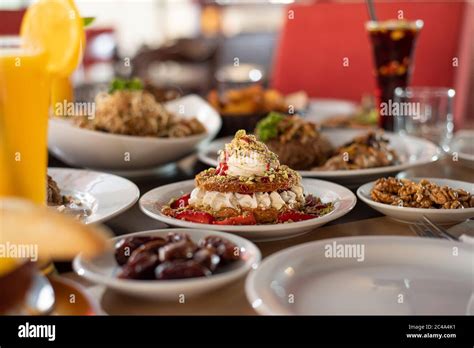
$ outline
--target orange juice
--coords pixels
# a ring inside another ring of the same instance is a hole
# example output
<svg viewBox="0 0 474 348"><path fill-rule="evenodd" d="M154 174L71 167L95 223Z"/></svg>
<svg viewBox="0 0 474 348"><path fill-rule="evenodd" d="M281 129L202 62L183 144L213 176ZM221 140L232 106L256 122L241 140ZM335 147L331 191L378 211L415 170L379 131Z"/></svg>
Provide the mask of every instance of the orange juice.
<svg viewBox="0 0 474 348"><path fill-rule="evenodd" d="M46 204L47 137L47 128L51 86L50 77L54 75L57 80L53 87L55 99L70 99L71 89L68 77L73 72L81 58L85 36L82 19L72 0L37 0L28 8L23 17L20 32L23 46L19 46L20 40L13 42L11 37L0 37L0 196L20 196L41 204Z"/></svg>
<svg viewBox="0 0 474 348"><path fill-rule="evenodd" d="M56 114L57 109L57 105L63 105L64 102L73 102L73 90L71 82L69 77L54 77L51 82L51 101L52 111L58 116L65 116L61 114Z"/></svg>
<svg viewBox="0 0 474 348"><path fill-rule="evenodd" d="M0 196L18 196L26 198L40 204L46 204L47 141L47 128L50 97L50 81L46 70L47 58L46 54L17 47L13 48L2 47L0 37Z"/></svg>

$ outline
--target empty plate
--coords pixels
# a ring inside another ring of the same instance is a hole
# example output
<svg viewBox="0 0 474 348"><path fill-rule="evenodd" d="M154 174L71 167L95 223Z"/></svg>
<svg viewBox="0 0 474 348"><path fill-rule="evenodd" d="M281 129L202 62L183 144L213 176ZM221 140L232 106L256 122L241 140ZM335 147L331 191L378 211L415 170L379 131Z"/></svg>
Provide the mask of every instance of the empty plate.
<svg viewBox="0 0 474 348"><path fill-rule="evenodd" d="M383 236L366 236L323 240L299 245L274 254L264 260L258 268L250 273L246 282L246 296L253 307L259 314L282 315L459 315L472 314L474 310L474 245L437 239L413 237Z"/></svg>

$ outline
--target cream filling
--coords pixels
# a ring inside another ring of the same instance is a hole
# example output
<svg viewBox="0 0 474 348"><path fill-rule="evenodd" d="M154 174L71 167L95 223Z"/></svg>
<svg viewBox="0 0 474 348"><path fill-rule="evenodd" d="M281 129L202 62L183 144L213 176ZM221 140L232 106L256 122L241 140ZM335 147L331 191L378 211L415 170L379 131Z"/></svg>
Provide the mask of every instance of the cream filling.
<svg viewBox="0 0 474 348"><path fill-rule="evenodd" d="M293 186L290 190L281 192L260 192L252 194L226 193L211 191L207 191L197 188L192 191L190 196L189 203L194 206L209 207L214 211L218 211L224 208L232 208L238 210L244 208L254 209L259 208L273 208L279 210L284 207L295 208L304 203L304 199L303 188L300 186Z"/></svg>
<svg viewBox="0 0 474 348"><path fill-rule="evenodd" d="M224 162L227 166L226 174L233 176L251 177L252 176L263 176L270 169L276 169L281 165L277 159L266 158L263 154L252 150L228 151L229 144L226 145L226 150L220 152L218 160L220 164Z"/></svg>
<svg viewBox="0 0 474 348"><path fill-rule="evenodd" d="M245 177L256 176L264 176L267 166L265 162L254 159L252 157L240 158L236 156L229 156L227 163L228 167L227 174L234 176L241 176Z"/></svg>

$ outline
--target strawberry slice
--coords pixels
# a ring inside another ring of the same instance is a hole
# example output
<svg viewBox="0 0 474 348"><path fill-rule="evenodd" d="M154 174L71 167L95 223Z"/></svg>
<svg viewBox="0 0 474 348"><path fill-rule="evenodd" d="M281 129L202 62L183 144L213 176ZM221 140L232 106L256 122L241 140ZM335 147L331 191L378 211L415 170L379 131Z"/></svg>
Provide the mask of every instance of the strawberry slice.
<svg viewBox="0 0 474 348"><path fill-rule="evenodd" d="M278 217L278 222L281 223L291 221L295 222L300 221L312 219L316 217L315 215L307 214L296 211L288 211L281 213Z"/></svg>
<svg viewBox="0 0 474 348"><path fill-rule="evenodd" d="M176 214L175 218L192 222L206 224L212 224L215 219L214 218L211 214L204 212L187 210Z"/></svg>
<svg viewBox="0 0 474 348"><path fill-rule="evenodd" d="M249 214L246 214L234 217L230 217L222 220L214 221L214 224L221 225L254 225L257 223L255 218L253 214L251 213L247 213Z"/></svg>
<svg viewBox="0 0 474 348"><path fill-rule="evenodd" d="M225 163L220 162L218 166L215 171L215 174L218 175L226 176L227 171L228 169L228 165Z"/></svg>
<svg viewBox="0 0 474 348"><path fill-rule="evenodd" d="M190 193L188 193L173 201L170 206L173 209L183 208L189 205Z"/></svg>

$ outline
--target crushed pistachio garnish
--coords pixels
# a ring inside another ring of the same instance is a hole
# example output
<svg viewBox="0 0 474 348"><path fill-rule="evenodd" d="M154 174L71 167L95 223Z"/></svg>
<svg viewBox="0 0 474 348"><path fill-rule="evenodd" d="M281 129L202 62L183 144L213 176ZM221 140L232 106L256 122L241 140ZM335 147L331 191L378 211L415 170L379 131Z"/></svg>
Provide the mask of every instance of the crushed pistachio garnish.
<svg viewBox="0 0 474 348"><path fill-rule="evenodd" d="M265 144L257 140L256 136L249 134L244 130L237 131L233 140L229 143L225 145L225 150L219 154L222 160L224 155L228 157L233 156L244 158L247 157L252 156L254 160L258 160L263 161L267 163L273 163L278 162L278 157L275 153L271 152Z"/></svg>

